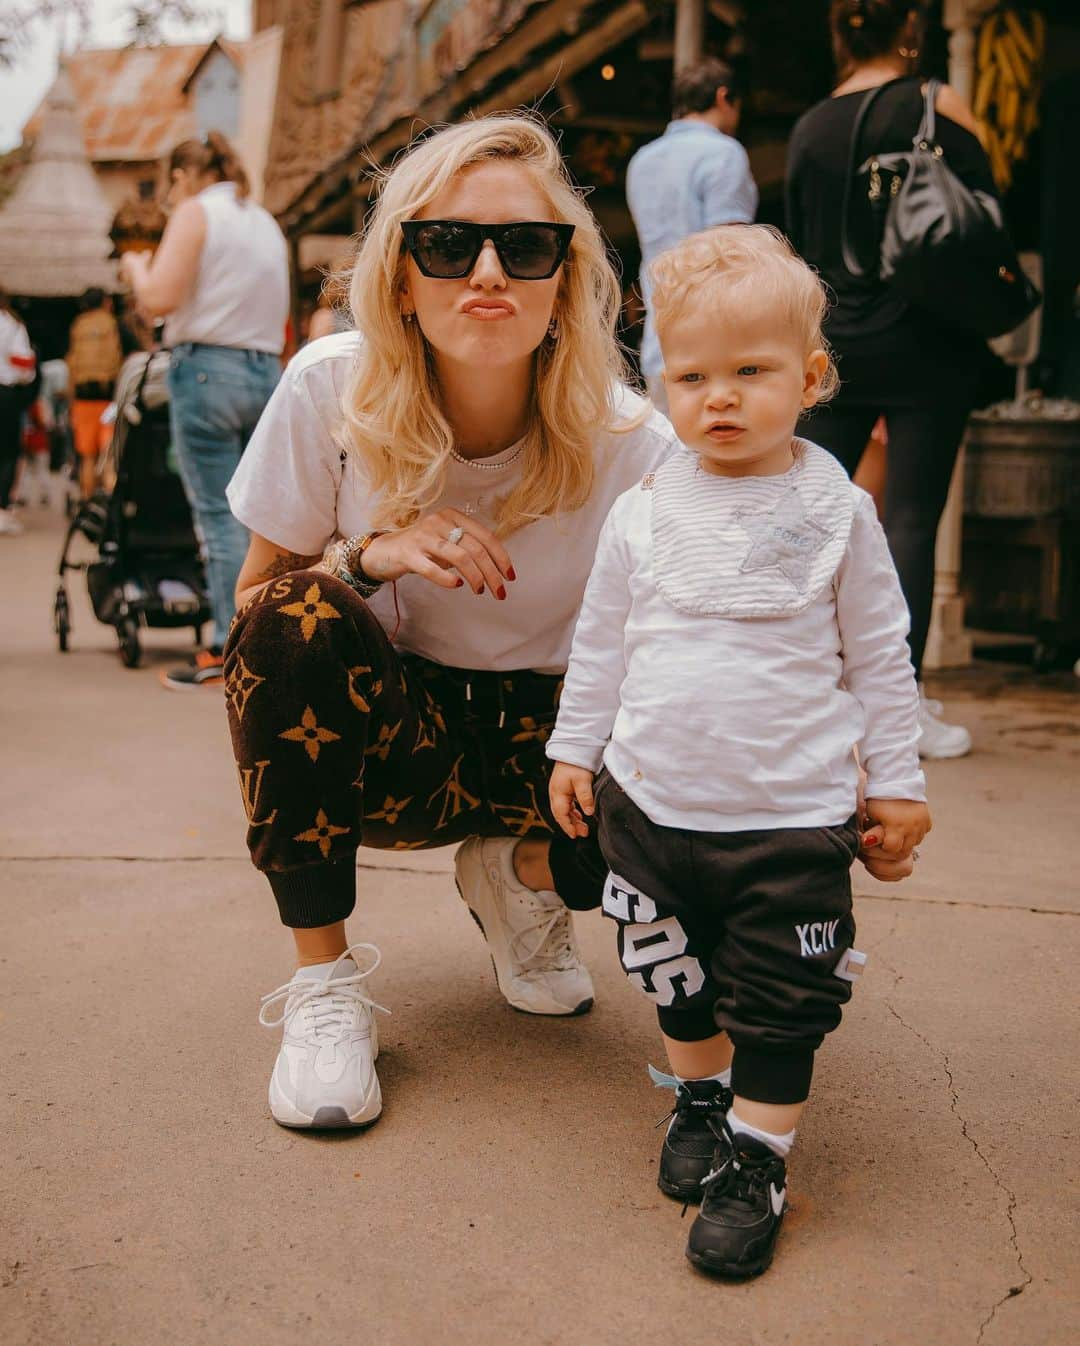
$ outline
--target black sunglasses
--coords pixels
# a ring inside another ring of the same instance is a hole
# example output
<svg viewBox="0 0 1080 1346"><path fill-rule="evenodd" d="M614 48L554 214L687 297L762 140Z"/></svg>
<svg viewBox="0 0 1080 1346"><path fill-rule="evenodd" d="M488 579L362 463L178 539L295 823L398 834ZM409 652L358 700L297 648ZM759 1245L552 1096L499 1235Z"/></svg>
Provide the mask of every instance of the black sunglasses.
<svg viewBox="0 0 1080 1346"><path fill-rule="evenodd" d="M566 258L575 226L563 223L525 222L490 224L450 220L409 220L401 223L406 247L422 274L430 278L457 279L467 277L474 268L486 240L491 238L505 275L517 280L539 280L551 278Z"/></svg>

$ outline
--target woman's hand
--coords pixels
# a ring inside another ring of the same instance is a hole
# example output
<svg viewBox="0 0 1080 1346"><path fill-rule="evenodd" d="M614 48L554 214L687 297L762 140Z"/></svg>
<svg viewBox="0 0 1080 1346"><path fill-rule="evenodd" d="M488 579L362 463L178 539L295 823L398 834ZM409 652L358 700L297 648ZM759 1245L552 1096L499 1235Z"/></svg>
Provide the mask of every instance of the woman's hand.
<svg viewBox="0 0 1080 1346"><path fill-rule="evenodd" d="M362 570L370 580L394 581L409 573L414 573L441 587L455 588L467 583L478 596L487 588L498 601L506 599L505 582L516 578L509 555L494 534L475 519L453 508L444 508L422 518L408 527L378 536L363 553ZM449 540L455 529L462 530L457 542Z"/></svg>
<svg viewBox="0 0 1080 1346"><path fill-rule="evenodd" d="M206 236L206 214L201 204L193 198L182 203L170 217L160 244L150 259L146 254L124 253L121 262L121 272L134 292L137 304L146 315L153 318L164 316L176 310L189 295L194 285Z"/></svg>
<svg viewBox="0 0 1080 1346"><path fill-rule="evenodd" d="M149 268L149 260L146 254L132 251L123 253L119 267L120 278L133 288L135 287L136 276L145 273Z"/></svg>
<svg viewBox="0 0 1080 1346"><path fill-rule="evenodd" d="M570 839L588 836L589 830L584 818L593 816L595 810L592 787L594 773L584 768L563 762L556 762L549 783L549 795L553 816Z"/></svg>

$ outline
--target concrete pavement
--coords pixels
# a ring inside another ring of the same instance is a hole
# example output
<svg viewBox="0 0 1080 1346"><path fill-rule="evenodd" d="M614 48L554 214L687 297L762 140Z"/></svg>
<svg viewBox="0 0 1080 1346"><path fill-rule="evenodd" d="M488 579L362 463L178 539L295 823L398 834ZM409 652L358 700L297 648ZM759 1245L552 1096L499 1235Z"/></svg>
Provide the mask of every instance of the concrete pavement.
<svg viewBox="0 0 1080 1346"><path fill-rule="evenodd" d="M659 1061L650 1006L625 985L609 927L595 914L577 920L599 999L581 1020L544 1021L513 1013L498 997L483 944L452 889L449 852L362 853L361 906L350 933L382 948L376 995L394 1014L380 1023L385 1116L364 1135L288 1133L271 1122L264 1095L275 1039L255 1022L259 997L290 977L290 941L243 849L244 820L217 695L164 693L155 670L184 647L185 633L149 633L147 667L125 671L75 575L72 653L58 654L49 628L60 522L33 510L25 537L0 540L0 727L5 783L0 823L0 1038L4 1077L0 1097L0 1339L43 1346L265 1346L349 1337L391 1345L595 1346L672 1340L1017 1346L1075 1341L1080 1333L1076 1227L1076 968L1080 959L1080 891L1074 855L1080 770L1080 686L985 669L939 683L953 713L976 733L976 755L929 770L936 825L913 880L891 888L857 875L859 942L871 960L840 1030L824 1047L791 1171L792 1208L772 1272L750 1285L718 1285L693 1273L681 1255L688 1225L653 1183L665 1096L650 1087L644 1062Z"/></svg>

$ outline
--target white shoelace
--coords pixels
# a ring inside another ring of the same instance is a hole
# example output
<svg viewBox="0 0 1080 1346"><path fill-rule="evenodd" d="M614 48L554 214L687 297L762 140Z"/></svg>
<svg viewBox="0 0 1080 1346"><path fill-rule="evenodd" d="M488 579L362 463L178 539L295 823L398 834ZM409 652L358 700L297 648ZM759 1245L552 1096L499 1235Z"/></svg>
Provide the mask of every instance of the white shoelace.
<svg viewBox="0 0 1080 1346"><path fill-rule="evenodd" d="M355 1005L360 1004L389 1015L390 1011L365 995L358 989L362 982L374 972L381 962L381 954L376 946L364 942L350 945L337 959L329 975L321 979L297 977L260 999L259 1023L271 1029L285 1024L288 1028L298 1014L303 1014L305 1035L326 1043L337 1041L350 1026ZM332 974L343 959L350 957L361 949L375 956L371 966L354 974L335 978ZM274 1005L283 1001L285 1005L279 1018L267 1018L267 1011Z"/></svg>
<svg viewBox="0 0 1080 1346"><path fill-rule="evenodd" d="M533 919L523 927L512 932L510 942L510 954L525 970L566 970L573 966L576 958L569 910L562 905L550 909L537 903L529 910ZM527 936L536 934L531 946L527 948L524 942ZM545 951L545 945L551 946Z"/></svg>

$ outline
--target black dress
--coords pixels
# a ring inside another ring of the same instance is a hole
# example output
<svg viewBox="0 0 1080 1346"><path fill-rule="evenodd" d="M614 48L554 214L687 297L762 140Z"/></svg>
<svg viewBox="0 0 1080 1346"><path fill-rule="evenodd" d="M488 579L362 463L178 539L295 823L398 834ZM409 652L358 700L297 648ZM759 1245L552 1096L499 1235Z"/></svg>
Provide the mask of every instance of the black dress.
<svg viewBox="0 0 1080 1346"><path fill-rule="evenodd" d="M821 101L798 120L789 143L786 191L787 230L793 244L830 287L833 301L824 330L836 357L842 385L835 400L808 415L801 432L834 453L853 473L878 416L885 416L889 441L884 524L912 617L911 649L917 671L921 662L931 611L936 533L966 421L974 402L986 344L960 320L954 325L910 305L873 274L880 236L863 187L853 190L849 233L858 258L872 273L859 279L848 273L841 256L841 223L853 129L865 90ZM872 155L909 149L922 117L922 85L919 76L891 80L875 103L861 131L856 164ZM971 188L996 195L989 163L975 135L938 113L936 134L950 169Z"/></svg>

